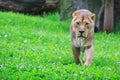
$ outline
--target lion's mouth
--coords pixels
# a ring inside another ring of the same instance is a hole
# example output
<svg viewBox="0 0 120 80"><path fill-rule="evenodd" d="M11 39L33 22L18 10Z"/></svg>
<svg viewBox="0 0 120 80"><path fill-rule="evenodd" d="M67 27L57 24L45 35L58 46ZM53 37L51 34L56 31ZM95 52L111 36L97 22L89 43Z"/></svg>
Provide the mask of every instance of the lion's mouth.
<svg viewBox="0 0 120 80"><path fill-rule="evenodd" d="M76 36L79 38L87 38L83 35L78 35L80 36Z"/></svg>
<svg viewBox="0 0 120 80"><path fill-rule="evenodd" d="M85 36L81 35L79 36L77 37L79 38L87 38Z"/></svg>

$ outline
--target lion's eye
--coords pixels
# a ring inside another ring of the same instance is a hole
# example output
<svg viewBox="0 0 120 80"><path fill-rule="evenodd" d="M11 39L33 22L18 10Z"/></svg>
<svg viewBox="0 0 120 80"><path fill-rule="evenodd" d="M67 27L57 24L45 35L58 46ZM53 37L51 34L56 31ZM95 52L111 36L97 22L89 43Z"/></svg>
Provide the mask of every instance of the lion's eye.
<svg viewBox="0 0 120 80"><path fill-rule="evenodd" d="M80 22L76 22L77 25L80 25Z"/></svg>
<svg viewBox="0 0 120 80"><path fill-rule="evenodd" d="M89 23L85 23L86 26L90 24Z"/></svg>

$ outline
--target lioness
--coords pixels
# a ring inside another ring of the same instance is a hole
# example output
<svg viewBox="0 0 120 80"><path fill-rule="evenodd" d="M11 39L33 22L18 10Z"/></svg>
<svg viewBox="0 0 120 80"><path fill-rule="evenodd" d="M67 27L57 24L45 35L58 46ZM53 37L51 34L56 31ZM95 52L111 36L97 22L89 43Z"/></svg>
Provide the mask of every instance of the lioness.
<svg viewBox="0 0 120 80"><path fill-rule="evenodd" d="M81 10L78 10L72 13L74 14L72 14L73 18L71 24L70 29L72 44L72 49L74 57L76 63L82 65L82 63L79 57L80 57L80 54L83 50L85 53L84 57L85 63L85 65L88 66L92 63L92 61L94 53L94 28L95 18L95 14L94 14L89 11L84 9L79 9Z"/></svg>

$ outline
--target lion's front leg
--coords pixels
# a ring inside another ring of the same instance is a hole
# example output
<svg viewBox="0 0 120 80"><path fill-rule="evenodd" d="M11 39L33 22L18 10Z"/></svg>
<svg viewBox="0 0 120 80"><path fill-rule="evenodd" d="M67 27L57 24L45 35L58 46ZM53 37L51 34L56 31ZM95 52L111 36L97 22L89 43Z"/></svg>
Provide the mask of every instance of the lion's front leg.
<svg viewBox="0 0 120 80"><path fill-rule="evenodd" d="M72 46L73 55L76 63L82 65L82 63L80 59L80 48L75 48L77 47Z"/></svg>
<svg viewBox="0 0 120 80"><path fill-rule="evenodd" d="M86 59L85 64L87 66L91 65L94 54L94 47L92 46L89 48L85 49L85 57L86 58L85 61Z"/></svg>

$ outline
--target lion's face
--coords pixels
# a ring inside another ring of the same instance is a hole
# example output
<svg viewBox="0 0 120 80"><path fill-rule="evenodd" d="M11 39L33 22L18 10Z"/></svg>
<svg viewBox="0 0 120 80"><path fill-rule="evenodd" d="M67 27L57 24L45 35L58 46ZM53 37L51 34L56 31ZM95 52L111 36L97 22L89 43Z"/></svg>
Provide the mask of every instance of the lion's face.
<svg viewBox="0 0 120 80"><path fill-rule="evenodd" d="M82 10L84 11L77 11L73 13L73 17L72 24L73 32L75 32L76 39L77 38L86 38L90 35L89 34L94 32L94 21L95 15L94 14L90 12L85 10L86 11Z"/></svg>

